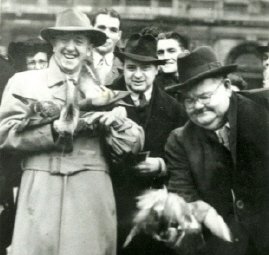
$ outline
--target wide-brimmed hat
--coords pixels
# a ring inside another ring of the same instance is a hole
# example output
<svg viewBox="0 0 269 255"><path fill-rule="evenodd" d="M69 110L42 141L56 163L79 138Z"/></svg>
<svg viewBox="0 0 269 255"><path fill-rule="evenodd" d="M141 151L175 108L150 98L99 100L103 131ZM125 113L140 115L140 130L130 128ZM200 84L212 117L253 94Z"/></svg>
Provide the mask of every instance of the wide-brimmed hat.
<svg viewBox="0 0 269 255"><path fill-rule="evenodd" d="M157 57L157 42L155 38L151 35L147 34L146 35L138 34L133 34L129 39L126 44L124 51L122 51L114 52L114 54L120 58L122 61L126 58L136 61L147 63L151 63L159 65L165 64L166 60L159 60Z"/></svg>
<svg viewBox="0 0 269 255"><path fill-rule="evenodd" d="M269 43L266 45L261 45L257 46L257 50L261 53L269 52Z"/></svg>
<svg viewBox="0 0 269 255"><path fill-rule="evenodd" d="M189 86L194 85L198 82L206 78L215 77L219 75L225 75L235 71L237 69L237 65L233 64L234 65L229 65L223 66L217 59L216 55L211 47L206 46L202 46L197 48L192 52L188 54L184 54L184 56L178 59L178 71L181 83L179 84L173 85L166 87L165 91L174 91L178 90L185 89Z"/></svg>
<svg viewBox="0 0 269 255"><path fill-rule="evenodd" d="M72 9L67 9L59 13L56 18L56 22L54 27L49 27L41 30L40 34L42 38L49 42L51 41L51 39L57 35L71 32L74 33L84 33L88 37L89 37L91 42L95 47L103 45L106 41L106 35L102 32L93 28L89 19L86 14L81 12L74 8L70 8Z"/></svg>

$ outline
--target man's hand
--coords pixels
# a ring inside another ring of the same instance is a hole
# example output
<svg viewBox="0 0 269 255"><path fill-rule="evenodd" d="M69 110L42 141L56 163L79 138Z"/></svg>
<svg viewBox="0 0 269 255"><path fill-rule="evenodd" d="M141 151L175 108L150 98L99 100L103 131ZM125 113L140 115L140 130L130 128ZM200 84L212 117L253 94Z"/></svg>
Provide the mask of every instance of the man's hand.
<svg viewBox="0 0 269 255"><path fill-rule="evenodd" d="M133 167L137 172L138 175L159 175L161 172L161 160L163 159L156 157L147 157L146 160L139 163Z"/></svg>
<svg viewBox="0 0 269 255"><path fill-rule="evenodd" d="M120 106L116 107L111 111L107 112L106 113L105 111L99 121L99 123L103 126L108 130L112 126L117 129L118 128L120 128L124 123L124 119L126 118L127 114L126 110L124 107Z"/></svg>

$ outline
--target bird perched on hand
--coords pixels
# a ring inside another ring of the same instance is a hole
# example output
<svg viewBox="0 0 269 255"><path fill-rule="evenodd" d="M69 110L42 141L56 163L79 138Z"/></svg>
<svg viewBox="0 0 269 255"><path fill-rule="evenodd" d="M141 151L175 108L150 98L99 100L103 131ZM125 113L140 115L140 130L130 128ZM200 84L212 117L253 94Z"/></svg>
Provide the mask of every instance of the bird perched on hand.
<svg viewBox="0 0 269 255"><path fill-rule="evenodd" d="M137 198L137 205L138 211L133 220L134 226L128 236L124 244L124 248L132 241L133 237L141 232L151 235L155 239L164 242L170 247L176 249L180 247L184 237L190 234L197 233L197 234L201 233L202 225L206 227L215 235L228 242L232 242L231 234L228 227L221 216L217 213L215 209L208 204L202 201L197 201L192 203L188 203L181 197L174 193L171 193L164 189L146 191L146 192Z"/></svg>

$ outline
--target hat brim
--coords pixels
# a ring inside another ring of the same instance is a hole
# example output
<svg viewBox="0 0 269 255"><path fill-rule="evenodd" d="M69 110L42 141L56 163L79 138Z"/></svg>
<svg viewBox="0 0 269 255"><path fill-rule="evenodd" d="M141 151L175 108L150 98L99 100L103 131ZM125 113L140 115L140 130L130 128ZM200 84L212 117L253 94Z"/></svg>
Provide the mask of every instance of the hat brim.
<svg viewBox="0 0 269 255"><path fill-rule="evenodd" d="M238 65L234 64L235 65L230 65L224 66L214 69L201 73L198 75L194 76L191 78L182 83L169 86L165 88L165 91L170 92L180 90L185 90L186 88L196 84L196 83L201 81L201 80L219 75L225 75L230 73L236 71Z"/></svg>
<svg viewBox="0 0 269 255"><path fill-rule="evenodd" d="M160 60L156 58L153 57L140 55L136 54L121 52L114 52L114 55L118 57L120 60L124 60L126 58L136 61L146 63L152 63L157 65L161 65L165 64L167 60Z"/></svg>
<svg viewBox="0 0 269 255"><path fill-rule="evenodd" d="M267 46L259 46L258 45L257 50L262 53L267 52L269 52L269 47Z"/></svg>
<svg viewBox="0 0 269 255"><path fill-rule="evenodd" d="M95 29L91 29L80 27L58 27L60 28L54 27L50 27L42 30L41 30L40 34L43 39L49 42L51 41L51 39L58 35L69 33L82 33L86 35L90 40L92 44L96 47L103 45L106 41L107 37L104 33L100 31Z"/></svg>

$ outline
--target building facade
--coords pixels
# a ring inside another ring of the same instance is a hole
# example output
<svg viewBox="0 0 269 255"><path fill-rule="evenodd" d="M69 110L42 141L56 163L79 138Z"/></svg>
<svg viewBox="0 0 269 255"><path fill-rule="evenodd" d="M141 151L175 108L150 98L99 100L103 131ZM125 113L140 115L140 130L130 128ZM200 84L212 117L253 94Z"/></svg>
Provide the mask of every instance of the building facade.
<svg viewBox="0 0 269 255"><path fill-rule="evenodd" d="M238 63L240 67L239 71L248 82L250 88L261 86L262 73L261 68L261 58L256 49L258 44L267 44L269 35L269 0L0 0L1 8L0 24L1 30L0 44L4 50L10 41L14 41L26 39L30 37L37 36L42 28L53 25L55 18L55 14L62 10L63 8L75 6L90 15L95 9L103 7L112 7L120 13L123 20L122 25L123 35L123 39L128 37L131 33L140 31L143 27L151 25L157 26L162 30L166 31L173 30L188 36L191 42L191 48L201 45L211 45L215 50L223 63Z"/></svg>

